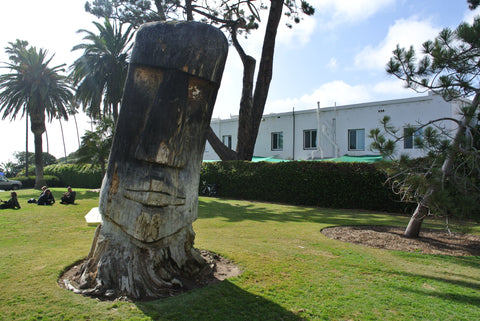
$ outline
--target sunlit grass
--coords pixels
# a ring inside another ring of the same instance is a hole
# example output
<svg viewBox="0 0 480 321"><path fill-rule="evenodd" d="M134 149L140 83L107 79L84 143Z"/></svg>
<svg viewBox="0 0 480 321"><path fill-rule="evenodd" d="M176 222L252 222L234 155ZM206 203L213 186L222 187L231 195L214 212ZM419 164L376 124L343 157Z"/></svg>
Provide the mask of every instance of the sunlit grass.
<svg viewBox="0 0 480 321"><path fill-rule="evenodd" d="M319 232L326 226L369 224L406 225L409 217L365 211L347 211L206 198L200 198L199 218L195 223L196 247L210 250L235 261L244 271L242 275L212 286L167 299L139 303L117 302L102 302L75 294L59 287L56 282L63 269L88 254L95 227L86 226L84 215L98 203L98 194L78 189L76 205L58 205L63 189L52 189L58 203L48 207L25 203L30 198L38 198L38 190L19 190L21 210L0 210L0 320L268 320L476 320L480 314L480 257L456 257L397 252L369 248L328 239ZM0 199L8 199L8 192L0 192ZM431 223L429 227L440 227L440 223ZM472 233L480 232L477 225Z"/></svg>

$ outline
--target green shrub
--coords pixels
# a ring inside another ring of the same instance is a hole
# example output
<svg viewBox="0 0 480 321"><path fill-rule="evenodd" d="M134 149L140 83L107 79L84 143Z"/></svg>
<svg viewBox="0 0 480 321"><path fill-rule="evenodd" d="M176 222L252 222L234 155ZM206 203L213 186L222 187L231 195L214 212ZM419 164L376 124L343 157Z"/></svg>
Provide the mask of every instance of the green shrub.
<svg viewBox="0 0 480 321"><path fill-rule="evenodd" d="M27 177L23 176L19 176L14 179L22 182L22 188L33 188L35 184L36 177L34 176L29 176ZM44 175L44 178L48 187L62 187L61 181L58 177L50 175Z"/></svg>
<svg viewBox="0 0 480 321"><path fill-rule="evenodd" d="M90 164L83 164L79 165L75 164L56 164L52 165L46 166L44 170L45 174L57 176L60 179L62 186L73 186L77 188L100 188L103 177L99 166L94 166Z"/></svg>
<svg viewBox="0 0 480 321"><path fill-rule="evenodd" d="M284 203L288 204L317 206L321 207L378 210L396 212L403 212L407 210L407 206L399 201L399 197L393 193L389 187L383 184L387 178L384 172L376 168L374 164L360 163L348 163L297 161L274 163L262 162L228 161L226 162L213 162L203 163L200 178L201 186L216 184L216 195L222 197Z"/></svg>

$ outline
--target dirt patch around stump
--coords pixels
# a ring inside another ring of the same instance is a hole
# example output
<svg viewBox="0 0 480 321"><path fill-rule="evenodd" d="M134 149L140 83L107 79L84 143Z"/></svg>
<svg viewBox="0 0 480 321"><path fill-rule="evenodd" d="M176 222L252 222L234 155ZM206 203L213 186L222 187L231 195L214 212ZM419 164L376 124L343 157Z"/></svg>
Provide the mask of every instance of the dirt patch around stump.
<svg viewBox="0 0 480 321"><path fill-rule="evenodd" d="M197 279L184 284L184 288L180 288L170 293L170 296L178 295L187 291L211 285L222 281L228 278L239 276L242 272L240 268L233 262L214 253L204 250L200 250L201 254L209 266ZM75 282L74 278L79 275L81 266L85 260L82 260L77 262L65 271L58 280L58 285L63 288L68 289L66 285L69 282ZM97 299L108 301L135 301L125 297L104 297L98 298Z"/></svg>
<svg viewBox="0 0 480 321"><path fill-rule="evenodd" d="M329 227L322 230L322 234L330 238L342 241L370 247L390 250L414 252L428 254L459 256L480 256L480 236L476 235L455 233L450 235L447 231L427 229L422 229L419 238L414 239L403 237L405 227L391 226L341 226L337 227Z"/></svg>

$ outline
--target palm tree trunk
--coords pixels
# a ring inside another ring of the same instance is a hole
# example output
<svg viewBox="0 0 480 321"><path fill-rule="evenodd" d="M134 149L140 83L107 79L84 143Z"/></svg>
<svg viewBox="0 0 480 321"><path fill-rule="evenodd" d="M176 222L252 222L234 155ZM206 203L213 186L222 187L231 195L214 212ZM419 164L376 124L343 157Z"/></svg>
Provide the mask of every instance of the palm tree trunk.
<svg viewBox="0 0 480 321"><path fill-rule="evenodd" d="M75 123L77 136L78 144L78 148L80 148L80 144L81 145L79 132L77 120L75 114L73 114L73 116Z"/></svg>
<svg viewBox="0 0 480 321"><path fill-rule="evenodd" d="M35 170L36 178L34 188L37 189L41 189L41 187L46 185L46 183L44 177L43 164L42 137L42 133L34 133L35 155Z"/></svg>
<svg viewBox="0 0 480 321"><path fill-rule="evenodd" d="M60 117L59 120L61 131L63 145L65 158L65 163L68 163L66 149L65 141L64 136L63 126Z"/></svg>
<svg viewBox="0 0 480 321"><path fill-rule="evenodd" d="M114 123L116 124L118 120L119 112L119 104L117 103L116 102L113 106L113 113Z"/></svg>
<svg viewBox="0 0 480 321"><path fill-rule="evenodd" d="M48 133L46 129L45 128L45 132L44 130L46 136L47 150L48 155L49 153L49 144Z"/></svg>
<svg viewBox="0 0 480 321"><path fill-rule="evenodd" d="M26 143L25 164L25 177L28 177L28 131L29 133L28 124L28 113L26 116Z"/></svg>
<svg viewBox="0 0 480 321"><path fill-rule="evenodd" d="M46 133L45 122L45 115L43 111L37 113L30 113L31 123L31 130L34 135L35 155L35 170L36 178L34 188L37 189L41 189L41 187L47 185L44 178L43 163L43 157L42 136L45 131Z"/></svg>

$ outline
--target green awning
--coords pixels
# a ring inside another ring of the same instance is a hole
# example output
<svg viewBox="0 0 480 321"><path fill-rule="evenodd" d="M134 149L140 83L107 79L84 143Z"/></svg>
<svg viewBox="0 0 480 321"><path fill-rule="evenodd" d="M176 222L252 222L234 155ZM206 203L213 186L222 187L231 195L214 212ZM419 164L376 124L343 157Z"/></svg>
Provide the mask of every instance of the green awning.
<svg viewBox="0 0 480 321"><path fill-rule="evenodd" d="M373 163L378 162L383 160L382 156L378 155L374 155L354 156L345 155L338 158L318 159L310 160L313 161L320 161L343 162L354 162ZM278 162L286 162L292 160L279 159L271 157L264 157L254 156L252 158L252 162L273 162L277 163ZM205 162L215 162L220 160L202 160Z"/></svg>
<svg viewBox="0 0 480 321"><path fill-rule="evenodd" d="M383 160L383 157L379 155L374 155L354 156L344 155L344 156L338 158L320 159L316 160L318 161L322 161L341 162L356 162L373 163L378 162Z"/></svg>

